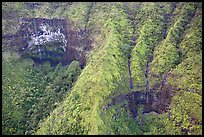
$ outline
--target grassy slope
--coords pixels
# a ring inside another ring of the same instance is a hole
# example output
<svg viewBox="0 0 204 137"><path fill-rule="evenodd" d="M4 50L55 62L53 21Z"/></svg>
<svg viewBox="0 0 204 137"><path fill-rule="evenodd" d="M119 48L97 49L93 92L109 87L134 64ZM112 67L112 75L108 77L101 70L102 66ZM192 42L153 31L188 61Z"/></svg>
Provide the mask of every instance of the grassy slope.
<svg viewBox="0 0 204 137"><path fill-rule="evenodd" d="M128 24L127 19L125 19L123 11L121 11L113 4L108 3L103 5L98 4L94 7L96 11L99 7L102 10L109 10L109 14L105 14L105 12L95 12L96 19L102 15L107 20L103 20L103 23L107 27L102 31L109 31L108 35L105 36L104 43L92 54L91 61L87 64L73 88L70 95L66 98L64 102L42 123L41 127L36 134L101 134L107 131L104 123L100 117L99 112L105 100L110 97L110 95L121 93L128 92L128 88L119 88L118 84L125 78L120 74L127 73L126 61L120 49L124 45L123 39L125 35L120 32L124 31L128 32L127 29ZM99 22L94 22L95 24L99 26L103 24L97 24ZM101 32L103 35L108 33ZM59 116L59 113L63 113L63 114ZM125 81L128 82L128 80Z"/></svg>
<svg viewBox="0 0 204 137"><path fill-rule="evenodd" d="M188 23L191 21L192 15L195 11L195 5L194 3L190 3L190 4L185 3L182 5L180 4L181 3L177 4L178 8L175 9L174 14L176 14L176 15L173 22L169 28L167 33L167 37L155 48L154 54L154 58L150 65L150 87L154 87L156 84L160 83L162 79L162 75L167 72L171 70L170 69L176 67L174 66L178 65L180 59L179 54L179 45L182 39L182 37L184 33L184 31ZM153 74L158 76L159 77L154 77ZM178 10L180 8L179 6L181 5L181 8L182 9Z"/></svg>
<svg viewBox="0 0 204 137"><path fill-rule="evenodd" d="M131 67L133 75L133 82L136 87L135 90L144 90L145 80L144 72L149 55L153 54L153 61L150 64L149 80L151 89L162 80L162 75L170 70L174 77L168 77L167 81L173 88L175 95L172 99L171 110L167 113L162 114L158 116L152 113L140 116L135 122L126 108L127 102L110 107L107 111L101 112L103 106L110 102L111 98L117 95L129 92L129 78L127 64L127 55L129 52L128 44L133 30L121 3L98 3L94 4L89 21L90 22L86 22L88 9L90 3L74 3L71 5L63 3L52 4L48 3L40 3L40 5L32 14L22 2L21 4L15 4L11 12L16 13L20 17L28 17L32 15L36 17L59 18L69 18L76 29L84 29L86 23L91 31L89 38L93 40L92 44L94 48L88 56L87 65L76 82L71 90L70 94L64 95L68 90L73 85L69 70L75 73L75 69L64 68L59 65L55 70L43 70L49 66L45 66L41 68L32 68L32 61L25 60L19 61L14 65L10 64L6 55L2 61L3 69L3 90L2 101L12 105L3 105L2 124L3 133L8 134L23 134L26 130L32 133L39 121L45 118L40 124L40 127L35 134L185 134L185 130L188 130L188 134L202 134L202 111L201 97L202 89L201 67L202 45L202 38L201 29L202 17L201 6L196 3L177 3L174 14L170 17L171 21L167 23L167 37L159 43L161 39L161 33L164 23L162 20L162 15L170 12L171 8L169 3L142 3L135 12L136 16L136 30L137 46L133 49L131 61L133 62ZM17 27L12 29L8 29L8 25L12 23L17 25L17 20L11 21L5 18L3 21L3 32L14 33ZM50 84L43 83L45 74L51 78ZM8 11L11 3L4 3L3 7ZM197 15L192 19L191 13L195 12ZM58 89L62 83L66 85L65 87ZM39 95L45 91L44 96L39 98ZM73 63L73 68L77 68L77 63ZM27 119L33 122L25 124ZM67 81L62 80L61 77L66 77ZM40 110L48 108L44 113ZM155 46L154 53L150 50ZM39 74L34 78L33 73ZM27 112L32 114L30 119ZM18 9L25 9L17 13ZM195 7L200 7L196 12ZM158 79L152 75L158 75ZM158 7L164 5L163 9ZM21 68L22 63L25 65ZM7 120L12 118L13 121ZM62 70L65 73L61 74ZM80 74L77 71L76 75ZM64 98L63 102L60 101ZM180 56L178 50L180 50ZM27 86L26 83L31 86Z"/></svg>
<svg viewBox="0 0 204 137"><path fill-rule="evenodd" d="M134 90L141 90L145 91L145 75L146 65L148 61L149 63L149 57L153 54L152 51L155 46L159 41L161 39L162 25L163 27L162 17L162 13L163 13L162 9L160 9L158 4L154 3L147 3L143 5L143 7L139 13L140 14L144 12L145 11L147 15L146 14L146 18L143 19L146 21L143 21L141 29L139 30L140 32L139 36L137 39L136 44L132 51L131 66L133 80Z"/></svg>
<svg viewBox="0 0 204 137"><path fill-rule="evenodd" d="M202 54L201 53L202 48L201 43L202 36L201 31L201 8L197 8L195 11L194 4L195 4L195 8L201 6L193 3L188 4L183 2L183 5L179 3L177 7L182 9L178 14L171 27L169 27L167 38L157 47L156 46L154 54L155 58L150 66L151 73L159 72L156 74L162 74L171 70L173 77L167 77L167 83L171 85L173 89L175 95L172 99L172 102L170 106L170 112L162 114L155 119L150 114L150 119L154 119L153 122L152 123L156 122L155 124L151 124L148 122L150 127L156 127L159 122L159 126L163 125L163 128L155 129L146 133L151 134L201 134L202 130L201 126L202 120L202 106L201 102L202 96L200 96L202 92L202 88L201 83L202 79L200 73L202 73L201 66L202 66L201 59ZM161 80L161 77L159 77L160 80L153 78L150 74L151 87L153 82L155 84ZM195 18L189 17L189 12L195 12ZM180 48L181 54L180 59L177 51L178 47ZM176 41L180 41L177 45ZM179 58L182 62L178 62ZM183 23L186 22L186 25L183 25ZM177 10L174 12L178 12L178 8ZM180 31L176 30L180 28ZM177 34L181 32L183 34ZM184 32L184 27L186 29ZM183 37L179 37L179 35ZM159 61L156 63L154 62Z"/></svg>
<svg viewBox="0 0 204 137"><path fill-rule="evenodd" d="M179 130L180 129L184 130L188 130L190 134L201 134L202 132L202 124L201 126L202 120L202 85L201 86L202 80L202 41L201 43L202 35L202 12L200 8L198 8L194 17L191 21L192 22L188 25L188 29L185 32L185 34L181 43L180 46L182 53L182 62L178 65L172 71L175 77L173 77L169 78L169 83L170 83L175 87L177 87L177 89L175 97L173 97L173 101L171 107L171 111L172 115L171 120L176 124L180 124Z"/></svg>

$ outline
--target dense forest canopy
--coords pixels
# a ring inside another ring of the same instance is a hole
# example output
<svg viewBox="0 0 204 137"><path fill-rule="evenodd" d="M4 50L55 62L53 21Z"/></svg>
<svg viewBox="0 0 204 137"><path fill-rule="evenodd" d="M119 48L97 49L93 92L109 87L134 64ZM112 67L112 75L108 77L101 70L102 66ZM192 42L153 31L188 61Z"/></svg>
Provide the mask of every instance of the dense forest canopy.
<svg viewBox="0 0 204 137"><path fill-rule="evenodd" d="M55 134L60 135L69 134L91 134L150 135L202 135L202 129L202 7L202 2L2 2L2 135L30 135Z"/></svg>

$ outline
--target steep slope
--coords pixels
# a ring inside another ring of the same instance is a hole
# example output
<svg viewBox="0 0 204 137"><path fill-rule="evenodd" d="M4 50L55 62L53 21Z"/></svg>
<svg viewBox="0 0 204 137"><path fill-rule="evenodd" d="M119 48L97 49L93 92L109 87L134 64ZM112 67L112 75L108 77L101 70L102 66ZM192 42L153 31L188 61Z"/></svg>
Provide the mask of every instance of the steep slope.
<svg viewBox="0 0 204 137"><path fill-rule="evenodd" d="M3 73L2 77L3 81L2 86L2 134L49 134L92 134L117 134L124 135L128 134L135 135L164 135L168 134L172 135L179 134L185 135L198 134L202 134L202 58L202 3L194 2L120 2L107 3L89 2L85 3L59 2L56 3L24 2L22 3L3 3L3 33L8 36L17 32L19 28L18 18L26 17L44 18L51 19L55 18L69 20L68 39L67 51L62 62L69 60L71 65L58 64L52 67L48 62L41 64L36 64L28 57L20 56L18 49L21 45L15 47L11 47L9 40L3 39L2 50L3 57L2 64ZM82 56L74 58L75 54ZM17 18L13 19L13 13ZM79 64L83 61L83 67Z"/></svg>
<svg viewBox="0 0 204 137"><path fill-rule="evenodd" d="M146 18L142 19L145 21L143 21L141 29L138 31L140 32L139 36L136 41L136 45L134 47L132 51L131 62L131 66L133 81L133 90L144 91L146 90L146 79L145 74L146 68L151 60L150 59L151 56L155 46L159 42L161 38L161 34L163 25L163 19L162 14L164 9L160 9L159 5L156 3L146 3L148 4L144 4L141 10L141 12L149 13L149 15L148 15L146 20Z"/></svg>
<svg viewBox="0 0 204 137"><path fill-rule="evenodd" d="M91 71L90 62L96 65L97 68L93 67L96 72L93 79L98 80L97 83L87 84L89 81L82 88L89 87L84 91L86 94L80 92L80 85L77 89L78 82L82 85L82 81L77 81L76 87L71 91L79 96L80 103L78 104L79 114L84 114L80 117L83 122L72 127L72 131L67 130L67 134L82 134L78 131L74 133L75 126L82 129L86 129L85 134L188 134L187 130L186 128L190 128L191 126L178 127L176 123L171 123L171 115L172 111L167 108L175 106L175 100L179 97L177 96L173 97L175 92L171 85L167 84L170 77L170 73L164 73L181 63L181 53L178 45L182 40L180 37L183 36L186 27L190 22L192 17L196 11L196 7L199 6L198 3L169 3L165 4L161 3L145 3L135 14L136 17L142 13L148 18L140 22L141 26L139 30L140 31L135 33L136 43L132 51L131 58L129 65L132 74L133 90L140 91L146 91L147 99L144 107L138 104L134 105L134 100L135 93L125 95L125 93L130 93L131 83L129 88L124 88L122 93L120 90L115 93L109 89L107 90L111 95L112 99L105 100L107 96L105 88L108 88L104 84L100 84L103 79L103 76L108 78L108 74L112 72L112 76L117 72L128 75L126 71L115 71L121 67L115 67L116 70L107 72L100 69L100 74L97 70L102 66L99 66L93 61L97 59L100 63L100 59L95 58L95 54L104 55L100 58L108 57L108 51L104 52L105 46L96 46L89 58L89 63L84 70L82 74L92 74L85 71ZM120 37L122 40L120 44L124 41L131 46L132 41L130 41L132 33L134 36L134 27L132 27L133 30L129 32L129 35L125 35L125 37ZM126 60L123 59L121 65L126 63L129 56L131 48L126 45L120 53L125 53ZM89 102L88 106L93 103L95 104L84 113L82 108L86 106L83 100L88 100L87 95L90 99L94 96L94 101ZM90 18L91 27L96 27L106 34L110 34L115 29L110 29L107 33L105 28L103 28L99 25L95 26L95 24L91 22L92 19ZM50 131L43 125L38 133L54 134L60 133L57 131ZM104 18L111 23L114 21L112 15L110 21L108 17L103 16L102 10L97 10L97 14L100 14L102 19L98 19L98 24ZM119 4L115 6L119 9L123 9L125 17L127 17L128 12L126 12L128 5ZM100 36L100 31L92 29L97 38L99 44L100 38L107 39L104 35ZM48 118L45 124L52 125L54 124L49 122L52 118ZM165 61L163 62L155 63L156 61L161 59L160 55ZM164 129L165 122L166 122L170 125ZM169 15L170 21L167 22L166 15ZM110 66L114 60L112 59L107 65ZM107 11L110 4L105 3ZM112 40L116 40L113 38L107 40L107 43ZM105 105L100 112L101 104ZM155 130L156 126L160 127L160 130ZM121 59L115 54L115 59ZM71 101L72 96L66 97ZM76 106L75 99L72 107ZM57 117L57 121L64 120ZM156 121L151 124L149 123L151 120ZM190 134L194 132L193 129L188 133ZM116 87L119 88L121 84L117 84ZM68 123L74 121L67 119ZM107 84L111 87L111 81ZM94 14L93 20L97 19ZM103 61L103 65L105 65L105 58ZM155 115L152 111L158 112ZM174 33L179 33L179 37ZM108 102L99 104L98 102ZM177 117L179 117L178 114L174 112ZM132 119L137 115L137 119ZM118 12L114 15L117 15L121 12ZM84 95L86 99L80 96ZM174 107L178 113L177 107ZM72 108L71 114L74 113ZM112 48L110 44L108 48ZM123 80L127 81L127 77ZM125 96L130 96L133 100L128 97ZM69 130L69 126L65 128ZM137 23L135 28L138 28ZM90 80L93 78L90 75ZM172 15L177 14L176 17ZM130 23L132 21L128 18ZM123 24L118 21L120 25ZM63 134L66 132L59 132ZM116 47L112 52L117 49ZM68 104L69 100L65 103ZM142 114L143 112L148 114ZM198 128L196 132L200 130ZM133 122L136 120L137 123ZM182 11L178 13L179 10ZM155 74L157 72L160 74ZM99 97L103 99L98 99ZM60 107L59 110L54 111L60 111Z"/></svg>
<svg viewBox="0 0 204 137"><path fill-rule="evenodd" d="M99 114L101 108L104 101L112 95L125 92L128 92L128 85L125 89L125 84L120 86L116 85L122 81L127 82L121 74L127 74L127 67L126 63L127 61L122 53L120 48L125 44L123 40L126 35L122 32L127 30L128 23L127 19L125 19L123 11L121 11L117 8L115 4L108 3L103 5L98 4L97 3L93 10L98 10L98 8L108 10L113 13L117 12L119 15L111 14L106 14L103 11L99 12L95 12L95 17L98 18L99 16L103 22L104 27L100 23L99 19L96 23L94 20L95 25L103 27L103 31L101 31L101 35L104 35L104 40L102 44L93 52L92 57L91 56L88 64L87 64L73 88L71 93L62 103L41 125L39 130L38 130L37 134L103 134L102 130L106 128ZM106 32L109 31L108 35L105 36ZM100 17L102 13L103 18ZM117 6L121 6L118 3ZM102 19L106 17L106 20Z"/></svg>
<svg viewBox="0 0 204 137"><path fill-rule="evenodd" d="M201 9L202 8L198 7L193 18L192 19L190 24L188 24L187 29L184 34L183 39L179 46L181 50L181 63L176 66L172 71L173 76L168 78L167 80L173 87L176 92L174 97L172 99L172 103L170 107L171 109L170 111L171 115L170 119L175 123L184 134L202 134L202 102L202 84L201 86L202 80L202 41L201 43L202 35L202 14Z"/></svg>

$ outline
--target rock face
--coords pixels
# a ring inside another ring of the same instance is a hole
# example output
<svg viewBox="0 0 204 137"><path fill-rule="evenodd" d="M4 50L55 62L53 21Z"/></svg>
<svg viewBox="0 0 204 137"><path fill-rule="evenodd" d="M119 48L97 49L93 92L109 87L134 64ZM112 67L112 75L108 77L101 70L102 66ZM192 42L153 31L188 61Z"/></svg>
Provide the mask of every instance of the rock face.
<svg viewBox="0 0 204 137"><path fill-rule="evenodd" d="M65 48L67 43L67 20L57 19L53 19L35 18L21 18L19 21L21 25L20 26L19 31L14 35L21 38L24 42L24 46L22 49L22 50L27 48L31 50L34 49L35 49L36 46L42 46L53 45L53 43L61 43L61 47Z"/></svg>
<svg viewBox="0 0 204 137"><path fill-rule="evenodd" d="M39 35L37 35L34 33L31 34L30 39L31 39L28 44L29 51L30 49L31 51L37 47L38 47L37 53L38 52L42 51L41 50L41 46L44 45L53 45L55 43L60 43L61 45L60 47L65 51L66 51L66 47L67 41L64 34L60 32L60 31L59 27L56 33L56 31L54 32L51 31L51 27L48 25L44 25L42 23L40 27L41 31L37 33Z"/></svg>
<svg viewBox="0 0 204 137"><path fill-rule="evenodd" d="M87 39L86 35L86 31L80 30L79 32L72 30L69 22L65 19L59 19L31 18L22 18L18 21L20 22L20 26L19 30L16 34L12 35L13 34L7 34L2 37L11 40L11 45L19 50L21 55L25 55L32 58L35 62L40 63L47 61L49 61L52 65L56 65L60 62L64 64L70 64L74 60L79 60L82 68L86 63L86 52L91 49L91 41Z"/></svg>

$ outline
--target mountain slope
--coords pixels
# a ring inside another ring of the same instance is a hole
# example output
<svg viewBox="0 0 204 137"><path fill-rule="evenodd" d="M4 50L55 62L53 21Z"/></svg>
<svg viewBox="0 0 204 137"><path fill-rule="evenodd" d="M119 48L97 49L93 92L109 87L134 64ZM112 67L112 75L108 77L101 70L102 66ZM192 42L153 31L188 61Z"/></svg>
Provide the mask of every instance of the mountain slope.
<svg viewBox="0 0 204 137"><path fill-rule="evenodd" d="M115 5L111 4L108 4L103 6L106 8L110 8L112 11L120 13L117 18L113 15L107 18L107 22L103 23L107 28L102 31L110 30L109 35L105 36L103 45L100 46L92 55L91 62L88 63L74 86L70 95L62 102L61 106L54 111L46 120L36 134L67 134L65 133L72 134L100 134L100 127L104 129L104 124L100 117L99 112L102 107L102 103L111 95L109 94L114 94L114 91L122 93L124 92L128 92L128 87L124 88L121 87L122 91L117 91L115 83L119 83L126 80L119 74L127 73L127 69L125 59L120 49L123 45L124 42L119 39L119 38L123 39L124 35L118 32L116 27L120 27L122 30L126 29L125 25L129 23L125 19ZM95 8L96 11L98 7L102 8L99 4ZM56 115L59 115L59 117L52 117ZM103 16L108 16L107 14ZM59 114L62 113L62 115Z"/></svg>
<svg viewBox="0 0 204 137"><path fill-rule="evenodd" d="M11 17L7 18L7 14L15 13L17 17L28 17L68 19L72 30L77 33L84 32L85 39L90 39L91 43L91 48L84 55L83 41L79 44L71 45L71 47L76 46L76 53L83 54L86 61L84 68L80 68L79 62L75 60L69 65L58 64L57 66L51 66L48 62L43 64L37 64L28 58L24 59L15 48L9 46L9 42L3 39L3 58L2 62L3 70L2 98L3 102L2 113L2 126L3 134L61 134L122 134L142 135L179 134L185 135L196 134L202 134L202 58L202 4L198 2L128 2L124 2L100 3L96 2L80 3L66 3L62 2L56 3L37 3L28 2L20 4L16 2L10 12L10 5L14 3L3 3L3 34L13 34L17 31L19 27L16 19L10 21ZM8 29L11 24L17 27ZM74 51L68 48L69 53Z"/></svg>

